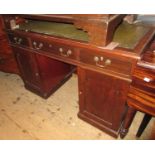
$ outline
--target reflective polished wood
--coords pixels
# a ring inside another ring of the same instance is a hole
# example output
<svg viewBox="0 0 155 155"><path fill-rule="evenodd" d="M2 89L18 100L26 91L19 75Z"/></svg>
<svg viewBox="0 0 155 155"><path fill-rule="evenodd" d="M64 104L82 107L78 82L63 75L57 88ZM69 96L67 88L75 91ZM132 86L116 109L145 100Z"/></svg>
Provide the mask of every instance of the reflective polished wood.
<svg viewBox="0 0 155 155"><path fill-rule="evenodd" d="M121 135L121 136L123 139L126 135L129 129L136 112L139 111L145 113L144 119L143 120L137 133L137 137L140 137L150 120L152 116L155 116L155 54L154 49L155 51L154 45L154 41L151 46L148 50L143 56L141 60L138 62L136 67L134 71L133 77L133 81L129 90L127 101L128 108L128 112L124 121L122 130Z"/></svg>

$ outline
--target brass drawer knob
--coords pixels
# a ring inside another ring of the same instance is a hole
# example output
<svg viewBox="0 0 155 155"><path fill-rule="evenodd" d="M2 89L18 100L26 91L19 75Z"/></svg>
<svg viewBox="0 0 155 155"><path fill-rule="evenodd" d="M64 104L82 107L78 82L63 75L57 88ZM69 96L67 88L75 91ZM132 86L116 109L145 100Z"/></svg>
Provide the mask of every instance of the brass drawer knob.
<svg viewBox="0 0 155 155"><path fill-rule="evenodd" d="M39 43L39 45L36 44L38 43L34 41L33 44L35 49L39 50L43 47L43 43Z"/></svg>
<svg viewBox="0 0 155 155"><path fill-rule="evenodd" d="M22 38L19 38L18 40L18 44L21 44L22 40Z"/></svg>
<svg viewBox="0 0 155 155"><path fill-rule="evenodd" d="M62 52L63 52L63 48L59 48L59 51Z"/></svg>
<svg viewBox="0 0 155 155"><path fill-rule="evenodd" d="M35 42L33 42L34 47L36 45L38 44Z"/></svg>
<svg viewBox="0 0 155 155"><path fill-rule="evenodd" d="M16 44L21 44L22 42L22 38L19 38L15 37L13 38Z"/></svg>
<svg viewBox="0 0 155 155"><path fill-rule="evenodd" d="M67 55L71 55L72 53L71 49L70 51L69 49L67 52Z"/></svg>
<svg viewBox="0 0 155 155"><path fill-rule="evenodd" d="M108 59L105 61L105 65L111 65L111 61L112 60Z"/></svg>
<svg viewBox="0 0 155 155"><path fill-rule="evenodd" d="M103 68L109 65L111 65L111 60L110 59L106 59L104 62L104 57L100 56L102 57L94 56L94 59L96 66Z"/></svg>
<svg viewBox="0 0 155 155"><path fill-rule="evenodd" d="M100 56L102 57L99 57L95 56L94 59L95 62L102 61L104 60L104 57Z"/></svg>
<svg viewBox="0 0 155 155"><path fill-rule="evenodd" d="M39 46L40 50L43 46L43 43L40 43Z"/></svg>
<svg viewBox="0 0 155 155"><path fill-rule="evenodd" d="M94 59L95 62L98 62L99 61L99 57L95 56Z"/></svg>
<svg viewBox="0 0 155 155"><path fill-rule="evenodd" d="M68 56L72 55L72 50L69 49L66 53L63 49L64 48L59 48L60 54L61 56L66 57L70 57Z"/></svg>

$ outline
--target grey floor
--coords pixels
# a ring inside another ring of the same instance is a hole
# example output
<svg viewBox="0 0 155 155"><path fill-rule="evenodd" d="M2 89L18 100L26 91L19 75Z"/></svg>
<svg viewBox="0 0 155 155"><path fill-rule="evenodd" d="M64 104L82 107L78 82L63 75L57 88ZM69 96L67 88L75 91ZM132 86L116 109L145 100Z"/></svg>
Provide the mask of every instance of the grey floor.
<svg viewBox="0 0 155 155"><path fill-rule="evenodd" d="M26 90L24 86L22 79L17 75L0 72L0 139L72 139L79 140L77 139L102 140L111 140L115 139L107 134L85 122L81 120L77 117L78 109L78 95L77 76L75 75L69 80L57 91L46 100ZM142 113L138 112L136 116L129 132L125 139L136 139L135 135L138 127L142 119L143 115ZM154 122L154 117L147 127L144 133L140 139L149 139L152 129Z"/></svg>

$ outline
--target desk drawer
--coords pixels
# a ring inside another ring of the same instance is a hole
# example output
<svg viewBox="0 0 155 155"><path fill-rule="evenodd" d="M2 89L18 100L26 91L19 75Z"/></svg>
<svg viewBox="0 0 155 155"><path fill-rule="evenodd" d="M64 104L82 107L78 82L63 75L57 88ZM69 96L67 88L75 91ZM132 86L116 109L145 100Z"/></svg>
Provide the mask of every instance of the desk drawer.
<svg viewBox="0 0 155 155"><path fill-rule="evenodd" d="M22 46L29 46L29 42L27 38L23 36L16 34L8 34L9 39L11 43Z"/></svg>
<svg viewBox="0 0 155 155"><path fill-rule="evenodd" d="M145 91L152 94L153 93L154 95L155 91L155 71L147 69L145 69L141 67L136 67L135 71L134 72L132 86L135 88L142 89L140 90Z"/></svg>
<svg viewBox="0 0 155 155"><path fill-rule="evenodd" d="M132 64L129 62L124 61L117 58L111 57L113 56L108 56L103 53L99 52L96 55L96 52L90 51L91 52L87 51L80 51L80 61L94 66L101 69L105 69L110 71L120 73L118 74L130 75L131 71Z"/></svg>
<svg viewBox="0 0 155 155"><path fill-rule="evenodd" d="M38 50L38 52L46 51L47 52L61 56L64 58L69 58L74 59L76 60L78 56L77 51L77 49L69 45L63 44L65 43L60 43L53 41L46 41L42 39L33 39L31 40L32 42L32 48L36 50Z"/></svg>

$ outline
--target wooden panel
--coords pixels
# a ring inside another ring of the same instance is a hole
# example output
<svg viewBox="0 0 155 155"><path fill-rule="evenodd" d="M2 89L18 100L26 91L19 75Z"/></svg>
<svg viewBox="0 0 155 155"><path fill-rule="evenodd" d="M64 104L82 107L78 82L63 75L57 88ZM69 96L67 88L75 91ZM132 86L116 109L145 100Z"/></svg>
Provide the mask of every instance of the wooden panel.
<svg viewBox="0 0 155 155"><path fill-rule="evenodd" d="M26 84L31 86L37 89L40 89L40 84L41 86L40 80L40 76L38 71L37 66L34 55L35 54L28 51L29 50L19 48L12 46L13 51L15 54L18 64L18 65L20 69L21 75L24 80L24 81Z"/></svg>
<svg viewBox="0 0 155 155"><path fill-rule="evenodd" d="M98 127L105 131L110 132L110 134L117 136L121 123L123 114L125 109L125 105L129 84L128 82L109 76L95 72L90 71L79 68L78 72L79 78L79 90L80 106L80 110L79 114L80 118L81 118ZM107 130L108 127L108 131Z"/></svg>

